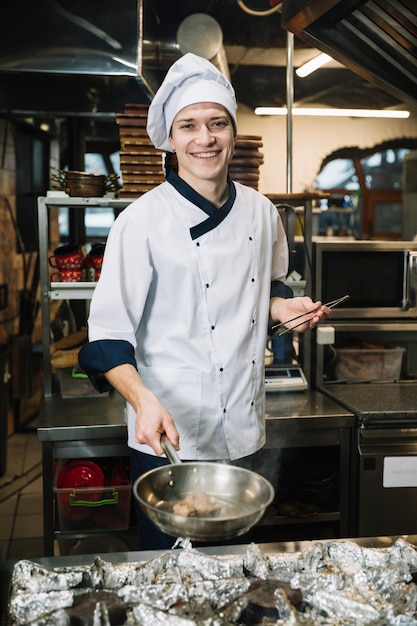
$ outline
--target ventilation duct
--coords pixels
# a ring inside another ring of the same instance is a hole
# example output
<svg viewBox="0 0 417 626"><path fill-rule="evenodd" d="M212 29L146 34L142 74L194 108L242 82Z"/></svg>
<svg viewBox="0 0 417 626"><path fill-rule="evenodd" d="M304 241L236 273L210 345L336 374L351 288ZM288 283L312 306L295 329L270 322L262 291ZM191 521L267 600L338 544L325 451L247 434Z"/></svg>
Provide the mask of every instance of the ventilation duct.
<svg viewBox="0 0 417 626"><path fill-rule="evenodd" d="M166 30L162 27L160 18L153 9L152 0L138 0L138 49L137 80L144 87L150 98L154 95L161 84L169 68L180 56L189 52L196 54L210 61L230 80L230 74L223 42L223 32L218 22L212 16L202 13L193 13L182 20L176 27L176 31Z"/></svg>
<svg viewBox="0 0 417 626"><path fill-rule="evenodd" d="M182 21L178 29L176 37L180 52L183 54L190 52L200 56L212 62L217 68L222 73L230 80L230 74L225 51L223 45L223 33L221 28L217 21L212 17L203 13L196 13L189 16Z"/></svg>

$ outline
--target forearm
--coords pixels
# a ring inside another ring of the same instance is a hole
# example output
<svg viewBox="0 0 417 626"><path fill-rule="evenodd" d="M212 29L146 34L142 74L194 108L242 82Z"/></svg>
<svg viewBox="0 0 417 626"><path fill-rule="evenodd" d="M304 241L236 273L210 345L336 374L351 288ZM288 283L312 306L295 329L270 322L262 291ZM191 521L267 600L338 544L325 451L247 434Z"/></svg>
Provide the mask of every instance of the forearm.
<svg viewBox="0 0 417 626"><path fill-rule="evenodd" d="M107 371L104 375L106 379L126 400L134 409L136 414L135 437L138 443L147 444L152 447L157 455L163 454L160 444L161 433L165 433L178 450L179 446L179 436L171 416L155 395L143 382L136 368L130 364L121 364Z"/></svg>
<svg viewBox="0 0 417 626"><path fill-rule="evenodd" d="M137 412L140 406L141 396L146 392L146 388L138 372L134 366L128 363L125 363L120 365L116 366L104 373L104 376L109 383L118 391L135 410Z"/></svg>
<svg viewBox="0 0 417 626"><path fill-rule="evenodd" d="M278 296L270 298L269 315L270 324L281 321L286 321L282 317L282 310L285 309L285 298L284 298Z"/></svg>

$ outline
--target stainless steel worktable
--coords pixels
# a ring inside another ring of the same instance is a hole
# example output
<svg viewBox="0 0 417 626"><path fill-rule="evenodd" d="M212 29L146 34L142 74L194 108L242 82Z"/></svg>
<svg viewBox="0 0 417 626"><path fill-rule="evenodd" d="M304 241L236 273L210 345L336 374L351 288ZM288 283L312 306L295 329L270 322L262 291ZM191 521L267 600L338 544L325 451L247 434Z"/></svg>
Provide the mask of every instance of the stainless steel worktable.
<svg viewBox="0 0 417 626"><path fill-rule="evenodd" d="M97 393L97 397L63 399L59 397L45 398L41 408L38 432L38 437L41 442L58 442L114 438L126 438L126 427L124 417L124 401L118 393L112 393L103 397ZM338 404L319 391L303 391L299 392L280 392L266 395L266 414L268 430L272 434L279 431L278 424L282 427L284 432L289 432L292 428L290 420L296 420L296 430L301 426L317 429L350 426L353 415L351 411Z"/></svg>
<svg viewBox="0 0 417 626"><path fill-rule="evenodd" d="M118 393L112 393L104 397L96 397L63 399L59 397L44 398L40 413L38 437L42 443L43 465L44 521L44 556L52 556L54 552L54 538L56 534L54 526L54 459L89 458L126 456L129 452L126 443L127 434L124 413L124 401ZM283 392L267 395L266 408L267 442L265 448L273 448L339 445L342 492L340 508L340 530L342 536L349 536L350 451L351 433L355 418L348 410L340 406L323 394L315 391Z"/></svg>
<svg viewBox="0 0 417 626"><path fill-rule="evenodd" d="M41 406L38 431L38 438L42 443L43 477L44 555L51 557L54 553L55 519L54 502L54 459L91 458L126 456L128 452L126 441L127 434L124 416L124 400L117 392L102 396L97 393L97 397L63 399L59 397L44 398Z"/></svg>
<svg viewBox="0 0 417 626"><path fill-rule="evenodd" d="M97 393L97 397L77 397L64 399L56 396L43 399L40 414L38 432L38 437L41 442L62 442L117 438L126 439L126 426L124 416L124 400L118 393L113 392L106 395L101 395Z"/></svg>
<svg viewBox="0 0 417 626"><path fill-rule="evenodd" d="M267 438L266 447L272 448L279 447L312 446L312 436L315 441L319 439L323 442L315 445L330 445L340 443L340 429L350 429L354 423L353 413L318 391L299 392L266 394L266 420Z"/></svg>

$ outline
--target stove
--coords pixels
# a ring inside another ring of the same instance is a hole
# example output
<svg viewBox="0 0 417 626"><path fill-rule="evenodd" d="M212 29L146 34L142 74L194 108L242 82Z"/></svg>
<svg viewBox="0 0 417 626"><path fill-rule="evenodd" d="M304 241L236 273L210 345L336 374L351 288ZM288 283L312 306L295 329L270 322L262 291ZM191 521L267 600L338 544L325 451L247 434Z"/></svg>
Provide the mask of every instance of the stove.
<svg viewBox="0 0 417 626"><path fill-rule="evenodd" d="M108 562L99 556L93 557L90 563L48 568L28 560L19 561L14 565L11 582L7 625L65 626L80 625L106 626L112 625L231 626L238 624L269 624L292 625L303 624L328 625L338 623L361 625L376 623L380 626L396 624L416 625L417 621L417 587L413 581L417 571L417 549L404 538L398 538L384 547L366 547L352 540L334 540L326 542L306 542L300 551L266 553L256 544L250 544L239 554L208 554L194 549L189 542L183 542L183 547L159 554L147 561Z"/></svg>

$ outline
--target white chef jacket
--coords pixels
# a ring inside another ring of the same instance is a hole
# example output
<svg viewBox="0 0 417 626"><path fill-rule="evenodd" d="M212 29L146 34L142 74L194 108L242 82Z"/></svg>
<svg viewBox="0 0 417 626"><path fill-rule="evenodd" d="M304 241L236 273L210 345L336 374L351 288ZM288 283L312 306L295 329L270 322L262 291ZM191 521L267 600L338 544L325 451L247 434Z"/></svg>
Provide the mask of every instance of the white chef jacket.
<svg viewBox="0 0 417 626"><path fill-rule="evenodd" d="M139 375L171 414L180 435L180 458L202 460L236 459L255 453L265 442L264 395L264 355L269 309L271 280L285 280L288 267L288 247L285 233L276 207L266 198L251 188L235 183L236 197L230 212L216 227L193 239L189 229L201 223L208 217L201 209L183 196L167 181L130 204L115 220L108 237L101 276L93 295L88 322L89 341L124 340L133 345ZM127 403L128 446L153 455L152 449L135 441L135 411Z"/></svg>

